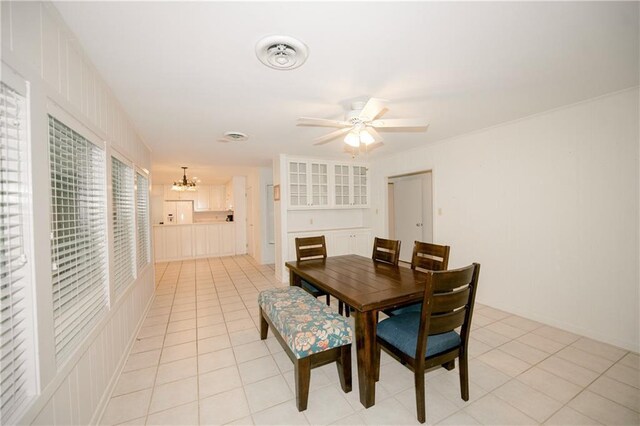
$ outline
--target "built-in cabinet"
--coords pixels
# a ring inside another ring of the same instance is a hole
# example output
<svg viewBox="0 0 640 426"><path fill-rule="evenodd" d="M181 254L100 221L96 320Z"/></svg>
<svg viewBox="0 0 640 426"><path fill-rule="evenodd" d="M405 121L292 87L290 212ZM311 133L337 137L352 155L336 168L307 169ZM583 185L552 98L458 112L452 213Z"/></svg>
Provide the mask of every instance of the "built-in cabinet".
<svg viewBox="0 0 640 426"><path fill-rule="evenodd" d="M289 207L325 207L329 206L329 165L326 163L322 163L310 161L289 161Z"/></svg>
<svg viewBox="0 0 640 426"><path fill-rule="evenodd" d="M164 261L179 260L197 257L207 257L235 255L235 223L215 223L184 225L154 225L154 242L155 262Z"/></svg>
<svg viewBox="0 0 640 426"><path fill-rule="evenodd" d="M288 209L315 209L338 208L365 208L369 206L368 168L363 164L346 164L328 161L288 159Z"/></svg>
<svg viewBox="0 0 640 426"><path fill-rule="evenodd" d="M367 257L371 257L373 240L370 228L355 228L351 229L341 229L312 231L304 232L292 232L288 234L288 260L296 260L295 237L304 237L324 235L327 246L327 252L328 256L336 256L350 254L355 254Z"/></svg>
<svg viewBox="0 0 640 426"><path fill-rule="evenodd" d="M226 199L226 190L225 185L199 185L194 204L194 211L198 212L213 211L225 211L229 209Z"/></svg>

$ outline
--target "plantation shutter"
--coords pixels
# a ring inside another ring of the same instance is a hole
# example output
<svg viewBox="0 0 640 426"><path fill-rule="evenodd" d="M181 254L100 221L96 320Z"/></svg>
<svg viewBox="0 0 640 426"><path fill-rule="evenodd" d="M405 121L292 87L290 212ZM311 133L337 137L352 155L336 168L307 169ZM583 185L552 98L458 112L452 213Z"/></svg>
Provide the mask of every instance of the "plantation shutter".
<svg viewBox="0 0 640 426"><path fill-rule="evenodd" d="M53 309L56 355L59 364L75 350L94 327L106 309L108 301L106 226L105 158L104 151L53 117L49 115L49 135L51 190L51 229Z"/></svg>
<svg viewBox="0 0 640 426"><path fill-rule="evenodd" d="M24 153L26 143L25 130L26 104L24 98L3 83L0 83L0 327L0 369L0 389L1 393L0 406L0 423L7 423L7 419L22 405L33 391L30 387L30 383L28 368L33 365L33 360L28 352L33 337L30 316L30 304L27 298L31 282L25 249L25 227L23 211L27 189L22 185L26 178L26 172Z"/></svg>
<svg viewBox="0 0 640 426"><path fill-rule="evenodd" d="M135 237L134 224L134 183L133 168L112 156L112 182L113 218L113 237L114 279L116 298L135 278L134 241Z"/></svg>
<svg viewBox="0 0 640 426"><path fill-rule="evenodd" d="M149 182L147 177L139 173L136 173L136 200L137 208L136 212L137 220L137 266L138 270L147 265L150 261L150 243L149 220Z"/></svg>

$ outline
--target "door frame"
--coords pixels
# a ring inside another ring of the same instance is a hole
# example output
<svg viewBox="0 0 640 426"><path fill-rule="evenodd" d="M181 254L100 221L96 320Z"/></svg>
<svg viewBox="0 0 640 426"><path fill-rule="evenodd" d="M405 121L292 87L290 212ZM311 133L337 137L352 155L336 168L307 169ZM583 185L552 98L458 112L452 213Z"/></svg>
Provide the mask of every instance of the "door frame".
<svg viewBox="0 0 640 426"><path fill-rule="evenodd" d="M391 231L390 228L390 224L391 214L389 205L390 201L388 195L389 184L393 184L392 179L407 177L429 173L431 174L431 222L430 222L432 241L437 241L435 232L436 228L437 215L436 214L436 202L435 179L435 168L421 170L403 173L386 176L385 180L384 193L385 203L384 205L386 212L384 220L386 232L386 235L389 236Z"/></svg>

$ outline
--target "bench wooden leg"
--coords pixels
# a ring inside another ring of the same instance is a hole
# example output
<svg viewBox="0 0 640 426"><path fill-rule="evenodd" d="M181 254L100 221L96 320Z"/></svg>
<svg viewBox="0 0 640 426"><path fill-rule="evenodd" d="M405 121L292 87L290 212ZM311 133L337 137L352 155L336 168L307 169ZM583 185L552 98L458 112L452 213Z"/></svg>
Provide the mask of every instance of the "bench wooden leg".
<svg viewBox="0 0 640 426"><path fill-rule="evenodd" d="M264 316L264 312L260 306L260 319L261 317L260 332L261 340L265 340L267 338L268 330L269 325Z"/></svg>
<svg viewBox="0 0 640 426"><path fill-rule="evenodd" d="M296 360L295 365L296 402L298 411L303 411L307 409L308 396L310 383L311 363L309 357Z"/></svg>
<svg viewBox="0 0 640 426"><path fill-rule="evenodd" d="M340 355L336 361L341 387L346 394L352 390L352 380L351 357L351 345L343 345L340 350Z"/></svg>

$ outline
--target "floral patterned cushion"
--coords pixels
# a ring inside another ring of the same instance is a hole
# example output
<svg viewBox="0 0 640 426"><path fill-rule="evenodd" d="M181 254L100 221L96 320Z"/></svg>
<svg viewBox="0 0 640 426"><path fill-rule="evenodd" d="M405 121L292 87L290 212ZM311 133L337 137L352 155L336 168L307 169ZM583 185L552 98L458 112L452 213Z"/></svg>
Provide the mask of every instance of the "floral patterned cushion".
<svg viewBox="0 0 640 426"><path fill-rule="evenodd" d="M258 301L261 308L271 321L298 359L320 352L352 343L352 331L346 319L299 287L292 286L288 287L265 290L259 293Z"/></svg>

